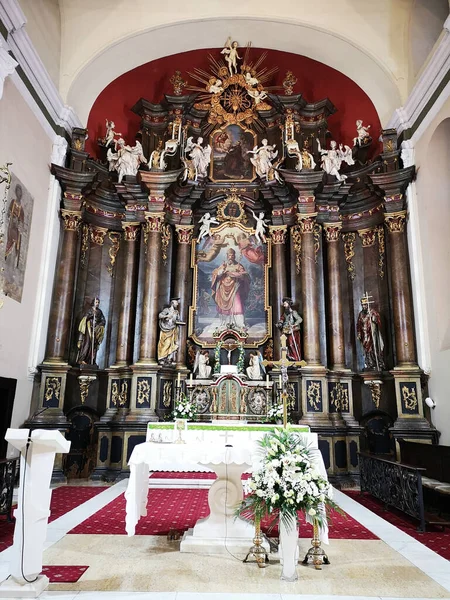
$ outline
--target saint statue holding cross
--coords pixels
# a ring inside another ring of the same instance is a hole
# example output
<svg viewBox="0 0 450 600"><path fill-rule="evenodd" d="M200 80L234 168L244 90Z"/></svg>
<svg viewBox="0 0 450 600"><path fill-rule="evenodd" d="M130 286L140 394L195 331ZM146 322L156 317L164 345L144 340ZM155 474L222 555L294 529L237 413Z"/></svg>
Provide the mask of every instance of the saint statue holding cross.
<svg viewBox="0 0 450 600"><path fill-rule="evenodd" d="M379 372L385 368L383 354L384 344L381 332L381 320L380 315L375 309L370 306L374 302L370 300L371 296L366 292L361 299L361 305L362 309L359 314L357 322L357 336L361 343L363 348L365 359L365 368L371 370L375 369Z"/></svg>

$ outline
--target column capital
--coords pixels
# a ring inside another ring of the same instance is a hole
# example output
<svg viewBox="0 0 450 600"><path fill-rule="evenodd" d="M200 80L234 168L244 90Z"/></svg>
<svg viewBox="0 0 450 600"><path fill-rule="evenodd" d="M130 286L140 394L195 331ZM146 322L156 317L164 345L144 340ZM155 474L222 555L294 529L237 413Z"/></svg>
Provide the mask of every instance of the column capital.
<svg viewBox="0 0 450 600"><path fill-rule="evenodd" d="M360 230L358 230L358 234L362 242L362 247L370 247L374 245L376 241L377 237L377 233L378 227L374 228L367 228Z"/></svg>
<svg viewBox="0 0 450 600"><path fill-rule="evenodd" d="M190 244L192 240L194 225L182 225L176 224L175 229L177 236L177 240L179 244Z"/></svg>
<svg viewBox="0 0 450 600"><path fill-rule="evenodd" d="M61 215L64 221L64 229L67 231L76 231L79 229L82 219L82 215L81 211L72 211L64 209L61 209Z"/></svg>
<svg viewBox="0 0 450 600"><path fill-rule="evenodd" d="M301 214L297 214L297 218L302 234L309 233L314 233L314 227L316 223L316 219L317 213Z"/></svg>
<svg viewBox="0 0 450 600"><path fill-rule="evenodd" d="M161 228L164 221L165 215L163 212L145 212L144 214L145 216L147 232L148 233L154 232L159 233L161 232Z"/></svg>
<svg viewBox="0 0 450 600"><path fill-rule="evenodd" d="M405 229L406 219L406 211L397 211L399 212L387 213L385 215L385 221L389 231L389 233L403 233Z"/></svg>
<svg viewBox="0 0 450 600"><path fill-rule="evenodd" d="M287 225L275 225L273 226L269 226L269 231L272 242L274 245L279 244L284 244L286 239Z"/></svg>
<svg viewBox="0 0 450 600"><path fill-rule="evenodd" d="M133 242L137 240L139 235L140 229L140 222L122 222L122 228L124 232L124 240L129 242Z"/></svg>
<svg viewBox="0 0 450 600"><path fill-rule="evenodd" d="M340 237L340 232L342 228L342 223L332 222L334 223L324 223L323 226L325 232L326 240L329 243L335 242L339 241Z"/></svg>
<svg viewBox="0 0 450 600"><path fill-rule="evenodd" d="M94 226L90 225L89 231L90 239L91 243L102 246L104 243L104 239L108 231L108 229L103 227Z"/></svg>

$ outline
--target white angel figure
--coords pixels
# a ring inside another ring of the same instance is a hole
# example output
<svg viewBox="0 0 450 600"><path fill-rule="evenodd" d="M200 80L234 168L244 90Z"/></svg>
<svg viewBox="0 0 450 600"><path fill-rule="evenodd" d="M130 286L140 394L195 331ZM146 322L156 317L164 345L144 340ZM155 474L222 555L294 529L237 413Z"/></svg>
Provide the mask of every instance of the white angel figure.
<svg viewBox="0 0 450 600"><path fill-rule="evenodd" d="M261 147L255 146L253 150L246 152L255 155L249 159L255 167L257 175L262 178L268 178L269 171L273 168L272 162L278 154L278 150L275 149L277 145L268 145L268 140L263 138Z"/></svg>
<svg viewBox="0 0 450 600"><path fill-rule="evenodd" d="M353 146L360 146L365 143L370 136L369 130L371 126L370 125L364 126L362 120L358 119L356 122L357 137L353 138Z"/></svg>
<svg viewBox="0 0 450 600"><path fill-rule="evenodd" d="M221 54L224 54L225 61L227 62L230 75L237 74L237 60L241 60L241 57L239 57L237 47L238 49L238 42L236 41L231 42L231 37L228 37L225 47L221 52Z"/></svg>
<svg viewBox="0 0 450 600"><path fill-rule="evenodd" d="M255 226L255 238L260 242L266 242L265 230L267 226L264 217L265 216L264 212L260 212L258 218L252 209L252 214L256 221Z"/></svg>
<svg viewBox="0 0 450 600"><path fill-rule="evenodd" d="M266 371L264 366L262 363L262 354L258 351L250 352L249 359L249 365L246 369L247 376L251 380L262 380L264 375Z"/></svg>
<svg viewBox="0 0 450 600"><path fill-rule="evenodd" d="M251 86L252 87L256 86L259 82L257 78L252 76L250 72L246 72L245 77L246 84Z"/></svg>
<svg viewBox="0 0 450 600"><path fill-rule="evenodd" d="M203 177L207 177L207 169L210 163L211 157L211 148L209 144L202 148L203 137L198 137L197 142L193 142L193 138L192 136L188 138L185 148L185 154L189 154L189 155L196 170L196 179L198 175Z"/></svg>
<svg viewBox="0 0 450 600"><path fill-rule="evenodd" d="M199 223L202 223L199 231L198 242L200 242L203 238L207 236L211 236L210 228L212 224L220 224L218 220L211 216L209 212L207 212L199 219Z"/></svg>
<svg viewBox="0 0 450 600"><path fill-rule="evenodd" d="M354 165L355 163L352 156L352 149L347 145L339 144L339 151L338 149L339 156L342 161L347 163L349 165Z"/></svg>
<svg viewBox="0 0 450 600"><path fill-rule="evenodd" d="M342 161L339 154L336 141L332 140L330 143L330 150L322 150L319 139L317 141L318 145L318 149L322 157L322 162L321 164L322 168L327 174L335 176L339 181L344 181L347 177L339 173Z"/></svg>
<svg viewBox="0 0 450 600"><path fill-rule="evenodd" d="M215 94L222 93L224 90L221 79L211 79L210 82L212 82L209 86L208 91L213 94Z"/></svg>
<svg viewBox="0 0 450 600"><path fill-rule="evenodd" d="M193 373L196 374L198 379L209 379L212 369L209 365L209 354L207 350L201 350L197 351L195 360L194 364Z"/></svg>
<svg viewBox="0 0 450 600"><path fill-rule="evenodd" d="M114 131L115 125L115 123L106 119L106 134L104 140L104 144L107 148L114 140L116 135L117 136L121 136L122 134Z"/></svg>
<svg viewBox="0 0 450 600"><path fill-rule="evenodd" d="M107 154L107 159L109 163L109 169L110 171L114 170L118 172L118 183L121 183L123 177L128 175L135 176L141 163L148 163L144 155L141 143L136 140L134 147L126 145L123 138L119 138L115 143L115 154L109 147Z"/></svg>
<svg viewBox="0 0 450 600"><path fill-rule="evenodd" d="M256 90L248 89L247 87L247 91L248 95L254 99L256 105L257 105L268 96L267 92L263 90L259 91L255 89Z"/></svg>

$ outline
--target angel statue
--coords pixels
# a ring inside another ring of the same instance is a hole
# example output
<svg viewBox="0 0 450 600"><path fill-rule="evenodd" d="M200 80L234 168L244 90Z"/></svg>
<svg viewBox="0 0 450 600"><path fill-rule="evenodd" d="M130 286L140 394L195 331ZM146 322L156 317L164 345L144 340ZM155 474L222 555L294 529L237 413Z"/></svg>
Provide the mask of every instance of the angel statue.
<svg viewBox="0 0 450 600"><path fill-rule="evenodd" d="M333 140L330 143L330 150L324 150L321 148L320 141L317 139L319 153L321 154L322 158L322 168L327 174L335 176L339 181L344 181L347 177L339 173L342 161L339 151L337 148L337 142Z"/></svg>
<svg viewBox="0 0 450 600"><path fill-rule="evenodd" d="M241 57L239 57L237 47L238 49L238 42L236 41L231 42L231 37L228 37L225 47L221 52L221 54L224 54L225 61L227 62L229 71L231 76L237 73L237 60L241 60Z"/></svg>
<svg viewBox="0 0 450 600"><path fill-rule="evenodd" d="M104 139L104 143L105 147L107 147L112 144L115 138L115 136L121 136L122 134L114 131L115 125L115 123L111 120L110 122L107 118L106 121L106 134Z"/></svg>
<svg viewBox="0 0 450 600"><path fill-rule="evenodd" d="M266 243L265 230L267 226L264 217L264 212L260 212L258 218L252 209L252 214L256 222L255 225L255 238L260 242Z"/></svg>
<svg viewBox="0 0 450 600"><path fill-rule="evenodd" d="M352 149L347 145L339 144L339 149L338 153L340 158L342 162L346 162L349 165L354 165L355 163L353 159L352 153Z"/></svg>
<svg viewBox="0 0 450 600"><path fill-rule="evenodd" d="M222 85L222 80L217 78L211 78L209 81L209 85L208 89L209 93L216 94L223 93L224 89Z"/></svg>
<svg viewBox="0 0 450 600"><path fill-rule="evenodd" d="M211 236L210 228L212 223L219 224L219 222L216 218L212 217L208 211L198 220L201 225L197 242L200 242L203 238L207 236Z"/></svg>
<svg viewBox="0 0 450 600"><path fill-rule="evenodd" d="M142 144L137 139L134 147L126 145L123 138L119 138L115 143L115 148L116 152L112 152L111 148L108 148L107 157L109 164L109 172L114 170L118 172L118 183L121 183L123 177L129 175L136 176L140 164L147 163L147 160L143 154Z"/></svg>
<svg viewBox="0 0 450 600"><path fill-rule="evenodd" d="M245 75L245 80L246 84L252 87L253 87L257 86L259 82L257 78L252 76L252 74L251 73L247 71Z"/></svg>
<svg viewBox="0 0 450 600"><path fill-rule="evenodd" d="M197 373L196 378L201 379L209 379L212 369L209 365L210 356L207 350L201 350L196 353L196 356L193 370L194 374Z"/></svg>
<svg viewBox="0 0 450 600"><path fill-rule="evenodd" d="M208 165L210 164L211 158L211 147L209 144L202 148L203 138L199 136L195 143L192 136L188 138L185 148L185 155L189 154L196 172L196 176L206 177Z"/></svg>
<svg viewBox="0 0 450 600"><path fill-rule="evenodd" d="M364 126L362 120L358 119L356 122L357 137L353 138L353 146L359 146L366 145L371 143L372 139L368 131L371 126L370 125Z"/></svg>
<svg viewBox="0 0 450 600"><path fill-rule="evenodd" d="M266 91L262 90L260 91L256 89L248 89L247 87L247 92L250 97L254 99L256 105L257 105L265 99L268 95Z"/></svg>
<svg viewBox="0 0 450 600"><path fill-rule="evenodd" d="M272 161L278 156L278 150L276 150L276 145L268 145L268 140L263 138L261 147L255 146L252 151L247 151L247 154L253 154L254 156L250 158L251 163L255 166L256 172L259 177L268 179L269 172L273 168Z"/></svg>
<svg viewBox="0 0 450 600"><path fill-rule="evenodd" d="M251 380L262 380L266 372L264 365L262 363L263 359L261 354L258 350L250 353L249 358L249 365L246 369L247 376Z"/></svg>

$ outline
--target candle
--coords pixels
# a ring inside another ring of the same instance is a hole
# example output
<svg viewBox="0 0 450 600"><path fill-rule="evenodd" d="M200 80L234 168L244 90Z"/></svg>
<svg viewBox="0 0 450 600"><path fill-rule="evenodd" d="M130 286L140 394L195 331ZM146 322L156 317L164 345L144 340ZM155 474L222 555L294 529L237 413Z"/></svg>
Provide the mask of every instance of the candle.
<svg viewBox="0 0 450 600"><path fill-rule="evenodd" d="M269 376L267 373L266 378L266 386L268 389L269 385Z"/></svg>
<svg viewBox="0 0 450 600"><path fill-rule="evenodd" d="M190 385L193 385L193 375L191 371L189 381Z"/></svg>
<svg viewBox="0 0 450 600"><path fill-rule="evenodd" d="M279 386L281 389L282 385L282 377L280 373L279 378Z"/></svg>
<svg viewBox="0 0 450 600"><path fill-rule="evenodd" d="M177 380L177 387L180 387L181 376L179 371L178 373Z"/></svg>

